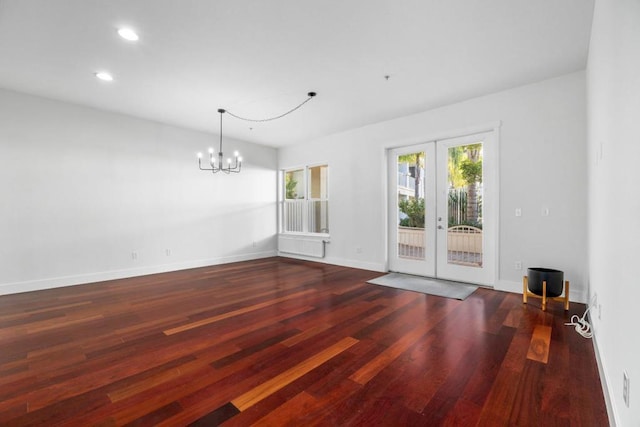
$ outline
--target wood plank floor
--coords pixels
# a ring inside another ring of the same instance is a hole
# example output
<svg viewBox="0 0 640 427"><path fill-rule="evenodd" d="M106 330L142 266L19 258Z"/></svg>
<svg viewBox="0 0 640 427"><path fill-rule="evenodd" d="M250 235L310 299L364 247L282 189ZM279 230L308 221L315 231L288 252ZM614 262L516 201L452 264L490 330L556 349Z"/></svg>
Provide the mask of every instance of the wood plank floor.
<svg viewBox="0 0 640 427"><path fill-rule="evenodd" d="M365 284L380 273L281 258L254 261L0 297L0 426L115 425L205 426L298 425L534 426L560 425L603 426L608 424L592 343L564 324L572 314L582 314L585 306L573 303L567 315L560 304L551 303L544 314L537 300L523 306L520 295L481 289L462 301Z"/></svg>

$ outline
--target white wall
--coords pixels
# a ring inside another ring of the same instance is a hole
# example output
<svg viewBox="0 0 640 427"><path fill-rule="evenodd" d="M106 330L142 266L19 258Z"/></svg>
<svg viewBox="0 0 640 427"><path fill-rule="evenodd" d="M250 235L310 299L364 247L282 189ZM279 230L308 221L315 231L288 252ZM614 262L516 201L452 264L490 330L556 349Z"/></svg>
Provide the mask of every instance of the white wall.
<svg viewBox="0 0 640 427"><path fill-rule="evenodd" d="M276 211L276 150L271 148L225 139L225 150L239 149L246 160L240 175L209 174L198 170L195 153L216 144L216 136L4 90L0 91L0 294L17 292L212 264L275 255ZM138 259L132 259L132 251L137 251Z"/></svg>
<svg viewBox="0 0 640 427"><path fill-rule="evenodd" d="M640 250L640 91L640 4L637 0L618 0L614 1L597 1L594 13L587 77L589 129L588 133L589 197L589 271L590 293L596 300L592 318L601 368L604 374L617 426L640 426L640 336L637 331L637 313L640 296L640 285L635 267ZM631 380L630 407L625 406L622 396L623 370L628 372ZM597 305L602 307L598 317Z"/></svg>
<svg viewBox="0 0 640 427"><path fill-rule="evenodd" d="M331 242L327 247L327 262L382 271L386 269L386 178L385 147L422 142L438 137L455 136L459 131L500 121L500 224L499 279L495 288L521 292L524 270L518 271L513 267L516 260L522 261L523 267L543 266L561 269L572 283L571 300L586 300L586 140L585 77L582 71L550 80L470 100L442 108L341 133L307 143L282 148L278 151L279 169L312 163L327 162L330 166L330 220ZM549 217L541 217L543 205L551 210ZM522 208L522 217L515 218L516 207Z"/></svg>

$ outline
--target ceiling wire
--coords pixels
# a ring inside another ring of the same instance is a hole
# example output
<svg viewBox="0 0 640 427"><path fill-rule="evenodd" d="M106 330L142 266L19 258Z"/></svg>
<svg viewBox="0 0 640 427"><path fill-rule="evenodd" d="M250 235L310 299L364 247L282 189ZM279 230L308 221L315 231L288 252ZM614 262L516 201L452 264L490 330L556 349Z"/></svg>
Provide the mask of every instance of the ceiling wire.
<svg viewBox="0 0 640 427"><path fill-rule="evenodd" d="M298 105L284 113L277 116L261 119L255 119L242 117L235 114L227 110L226 109L226 113L233 117L244 121L253 122L266 122L275 120L286 116L292 113L300 108L314 97L316 96L316 92L310 92L307 94L308 98Z"/></svg>

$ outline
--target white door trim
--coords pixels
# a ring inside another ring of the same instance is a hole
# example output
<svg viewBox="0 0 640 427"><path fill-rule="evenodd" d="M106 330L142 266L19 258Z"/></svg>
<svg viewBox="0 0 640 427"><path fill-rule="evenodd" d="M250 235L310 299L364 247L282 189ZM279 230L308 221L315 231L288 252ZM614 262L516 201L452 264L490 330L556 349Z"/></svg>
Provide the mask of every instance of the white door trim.
<svg viewBox="0 0 640 427"><path fill-rule="evenodd" d="M392 247L390 239L390 230L396 227L396 224L392 224L393 219L389 208L392 198L391 191L397 191L391 185L389 178L389 172L397 167L391 164L392 150L401 147L416 146L433 142L479 134L487 133L491 134L493 150L492 157L488 165L485 161L486 174L493 183L492 187L491 208L492 214L490 220L493 224L490 231L493 242L493 259L488 261L487 265L491 264L493 272L491 276L482 280L471 281L485 286L493 287L499 281L500 253L499 211L500 179L500 136L501 121L496 121L452 131L438 133L428 138L412 138L390 142L384 147L387 172L384 176L385 196L384 206L387 217L385 235L386 270L391 270L390 260ZM429 219L425 217L425 225Z"/></svg>

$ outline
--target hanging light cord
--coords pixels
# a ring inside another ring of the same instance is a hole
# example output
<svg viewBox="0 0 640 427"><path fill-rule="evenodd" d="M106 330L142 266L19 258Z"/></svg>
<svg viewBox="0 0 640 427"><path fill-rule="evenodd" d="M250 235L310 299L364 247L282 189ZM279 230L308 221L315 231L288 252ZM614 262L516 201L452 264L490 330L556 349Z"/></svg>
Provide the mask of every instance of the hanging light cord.
<svg viewBox="0 0 640 427"><path fill-rule="evenodd" d="M216 164L213 147L209 149L209 159L210 167L202 167L202 153L197 153L198 161L198 166L200 170L209 171L213 173L222 172L228 174L232 172L237 173L241 172L242 159L237 151L234 153L235 159L235 165L232 167L231 158L227 159L228 166L224 168L222 147L223 141L223 114L226 113L233 117L244 121L255 122L265 122L278 119L288 115L300 108L314 97L316 96L316 92L310 92L307 94L308 98L298 105L284 113L274 117L262 119L252 119L241 117L221 108L217 110L220 115L219 149L217 155L219 159L218 166Z"/></svg>
<svg viewBox="0 0 640 427"><path fill-rule="evenodd" d="M298 105L284 113L277 116L263 119L255 119L247 118L236 115L231 112L227 110L226 111L229 115L233 117L244 121L253 122L266 122L276 120L286 116L292 113L300 108L314 97L316 96L316 92L310 92L307 94L308 98Z"/></svg>

